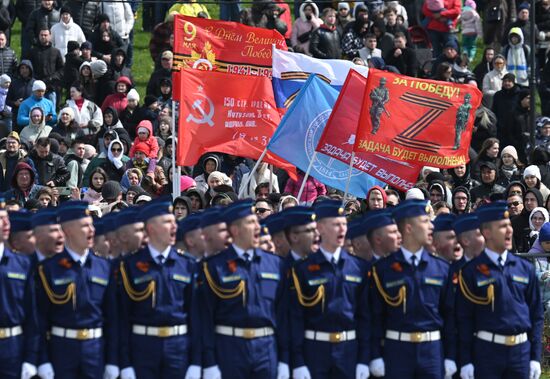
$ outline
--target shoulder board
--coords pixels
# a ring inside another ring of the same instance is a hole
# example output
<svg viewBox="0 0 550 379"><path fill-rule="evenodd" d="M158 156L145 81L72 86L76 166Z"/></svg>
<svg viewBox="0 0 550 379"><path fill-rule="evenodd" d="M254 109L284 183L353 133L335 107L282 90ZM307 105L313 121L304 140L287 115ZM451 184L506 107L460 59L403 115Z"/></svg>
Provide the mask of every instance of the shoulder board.
<svg viewBox="0 0 550 379"><path fill-rule="evenodd" d="M436 254L432 253L429 253L430 256L440 261L445 263L446 265L450 265L450 263L446 260L440 256Z"/></svg>

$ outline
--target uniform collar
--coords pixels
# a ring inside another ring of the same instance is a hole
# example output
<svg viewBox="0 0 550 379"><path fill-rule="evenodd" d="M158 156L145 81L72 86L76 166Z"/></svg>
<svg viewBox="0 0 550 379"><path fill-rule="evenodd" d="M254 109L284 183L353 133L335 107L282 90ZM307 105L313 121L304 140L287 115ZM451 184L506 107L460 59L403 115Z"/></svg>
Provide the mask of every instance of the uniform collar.
<svg viewBox="0 0 550 379"><path fill-rule="evenodd" d="M412 252L408 250L402 246L401 249L402 252L405 260L406 260L406 262L412 265L412 258L413 254L416 258L416 265L418 265L421 260L423 256L423 248L422 248L416 252Z"/></svg>
<svg viewBox="0 0 550 379"><path fill-rule="evenodd" d="M299 261L303 258L301 256L296 253L292 250L290 252L290 256L292 257L293 261Z"/></svg>
<svg viewBox="0 0 550 379"><path fill-rule="evenodd" d="M171 246L169 246L165 249L163 251L159 251L156 249L150 244L148 244L148 246L150 253L151 256L155 262L158 262L158 256L162 255L164 257L164 261L166 261L168 258L171 248Z"/></svg>
<svg viewBox="0 0 550 379"><path fill-rule="evenodd" d="M74 262L79 263L80 266L84 266L85 262L86 263L89 253L89 249L87 249L85 253L82 256L72 250L66 246L66 250L67 252L73 260Z"/></svg>
<svg viewBox="0 0 550 379"><path fill-rule="evenodd" d="M239 258L244 260L246 259L242 256L246 253L245 252L249 254L249 258L247 259L251 260L254 256L254 249L249 249L245 251L245 250L233 243L232 246L238 257Z"/></svg>
<svg viewBox="0 0 550 379"><path fill-rule="evenodd" d="M35 252L36 257L39 263L40 262L41 262L45 260L46 258L46 256L39 251L37 249Z"/></svg>
<svg viewBox="0 0 550 379"><path fill-rule="evenodd" d="M374 252L372 252L373 261L377 261L381 259L380 258L383 256L377 254Z"/></svg>
<svg viewBox="0 0 550 379"><path fill-rule="evenodd" d="M342 249L343 248L339 247L332 253L320 247L320 250L323 255L328 262L331 263L333 258L337 264L339 261Z"/></svg>
<svg viewBox="0 0 550 379"><path fill-rule="evenodd" d="M502 259L502 265L505 265L506 262L508 257L508 252L506 249L502 254L498 254L498 253L487 248L485 248L485 250L486 254L491 261L498 267L500 267L500 265L497 258L501 257Z"/></svg>

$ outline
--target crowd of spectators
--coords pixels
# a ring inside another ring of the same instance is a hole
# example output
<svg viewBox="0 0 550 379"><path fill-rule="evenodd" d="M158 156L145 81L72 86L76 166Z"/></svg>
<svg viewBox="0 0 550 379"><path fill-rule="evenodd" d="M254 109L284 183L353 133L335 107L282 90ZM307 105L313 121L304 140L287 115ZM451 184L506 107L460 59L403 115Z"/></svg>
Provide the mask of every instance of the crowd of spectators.
<svg viewBox="0 0 550 379"><path fill-rule="evenodd" d="M154 66L143 97L138 94L133 73L135 22L139 5L134 1L92 1L70 0L66 2L17 0L14 5L0 5L0 106L0 190L11 208L34 210L72 198L86 200L102 214L172 193L172 114L173 16L179 14L210 18L207 6L194 2L149 2L140 7L144 30L151 33L149 51ZM499 199L507 200L513 217L515 248L520 251L531 250L542 220L548 221L550 174L550 65L546 64L550 42L550 0L536 2L536 62L530 62L529 4L508 0L473 1L427 0L423 3L374 0L363 2L295 2L293 15L288 2L256 0L248 9L236 2L220 3L220 18L279 31L286 38L289 50L322 59L341 59L410 76L475 85L483 92L483 105L477 110L469 164L446 170L425 168L415 188L406 194L391 188L373 188L364 199L347 200L346 210L351 214L383 206L393 206L406 197L415 196L430 199L436 213L450 212L458 214L474 210L479 204ZM216 205L224 205L240 198L255 197L260 218L296 203L310 204L327 197L339 198L343 195L308 176L300 199L296 199L305 176L301 171L295 182L285 172L262 163L252 175L253 161L239 157L213 153L204 155L194 167L182 167L181 194L175 201L178 217ZM542 108L537 112L535 146L529 145L529 73L535 69ZM10 48L11 28L15 19L22 24L20 55Z"/></svg>

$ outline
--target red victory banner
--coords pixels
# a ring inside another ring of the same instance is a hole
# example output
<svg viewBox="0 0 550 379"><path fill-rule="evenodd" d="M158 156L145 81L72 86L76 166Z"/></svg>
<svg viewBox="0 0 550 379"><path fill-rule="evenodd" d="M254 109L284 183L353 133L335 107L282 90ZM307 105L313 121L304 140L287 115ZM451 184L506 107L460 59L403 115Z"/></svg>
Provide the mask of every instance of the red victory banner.
<svg viewBox="0 0 550 379"><path fill-rule="evenodd" d="M174 21L174 64L176 71L180 68L195 68L207 70L226 72L234 74L271 77L272 57L272 45L275 44L278 49L287 50L284 37L278 31L247 26L239 23L176 15Z"/></svg>
<svg viewBox="0 0 550 379"><path fill-rule="evenodd" d="M316 151L349 165L356 136L364 90L367 84L367 78L352 69L350 70L321 137L317 146ZM358 151L354 157L354 168L367 173L375 178L403 191L406 191L414 186L421 168L418 165L400 161L377 154Z"/></svg>
<svg viewBox="0 0 550 379"><path fill-rule="evenodd" d="M207 71L188 69L182 69L180 73L179 89L181 94L180 105L177 157L177 164L181 166L196 164L202 154L209 152L220 152L254 159L258 159L264 150L280 121L280 117L275 105L270 79L266 77L250 77ZM295 172L294 166L269 152L263 160L288 171Z"/></svg>
<svg viewBox="0 0 550 379"><path fill-rule="evenodd" d="M482 96L479 90L474 86L419 79L378 70L370 69L362 104L359 127L353 151L370 152L412 163L443 168L451 168L469 162L468 150L470 145L475 113L481 102Z"/></svg>

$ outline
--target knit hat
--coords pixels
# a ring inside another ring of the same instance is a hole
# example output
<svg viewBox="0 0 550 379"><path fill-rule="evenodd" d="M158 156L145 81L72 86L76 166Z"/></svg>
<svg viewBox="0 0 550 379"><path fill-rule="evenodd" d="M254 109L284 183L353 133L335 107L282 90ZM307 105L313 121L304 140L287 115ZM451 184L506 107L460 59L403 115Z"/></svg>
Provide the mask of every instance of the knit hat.
<svg viewBox="0 0 550 379"><path fill-rule="evenodd" d="M465 2L465 6L467 6L475 10L477 7L477 6L474 0L466 0Z"/></svg>
<svg viewBox="0 0 550 379"><path fill-rule="evenodd" d="M127 99L130 100L135 100L138 102L140 101L140 97L138 92L133 88L128 92L127 97Z"/></svg>
<svg viewBox="0 0 550 379"><path fill-rule="evenodd" d="M161 55L161 59L172 59L173 57L173 55L172 51L169 50L165 50Z"/></svg>
<svg viewBox="0 0 550 379"><path fill-rule="evenodd" d="M67 52L71 52L75 50L80 49L80 44L76 41L68 41L67 46Z"/></svg>
<svg viewBox="0 0 550 379"><path fill-rule="evenodd" d="M196 187L196 183L194 179L188 176L182 175L180 178L180 188L181 192L187 191L189 189L194 188Z"/></svg>
<svg viewBox="0 0 550 379"><path fill-rule="evenodd" d="M63 107L65 108L62 108L59 115L61 116L61 114L66 113L70 116L72 120L74 120L75 116L74 110L72 108L68 107Z"/></svg>
<svg viewBox="0 0 550 379"><path fill-rule="evenodd" d="M504 154L508 154L512 156L517 162L518 160L518 155L517 151L515 147L511 145L507 146L501 151L501 158L502 158Z"/></svg>
<svg viewBox="0 0 550 379"><path fill-rule="evenodd" d="M150 148L148 144L144 142L138 142L134 144L134 153L137 153L138 151L142 152L147 156L151 155L150 154Z"/></svg>
<svg viewBox="0 0 550 379"><path fill-rule="evenodd" d="M46 89L46 85L43 81L39 80L35 80L33 84L32 89L33 92L38 90L42 90L45 91Z"/></svg>
<svg viewBox="0 0 550 379"><path fill-rule="evenodd" d="M144 103L145 107L148 107L154 103L157 102L157 97L156 97L152 95L146 95L144 99Z"/></svg>
<svg viewBox="0 0 550 379"><path fill-rule="evenodd" d="M522 11L523 10L529 10L530 8L530 4L526 2L521 3L518 7L517 12L518 10L518 13Z"/></svg>
<svg viewBox="0 0 550 379"><path fill-rule="evenodd" d="M10 84L12 80L7 74L2 74L0 77L0 86L2 86L9 82Z"/></svg>
<svg viewBox="0 0 550 379"><path fill-rule="evenodd" d="M59 14L61 15L65 13L71 14L71 12L70 8L66 6L62 6L60 9Z"/></svg>
<svg viewBox="0 0 550 379"><path fill-rule="evenodd" d="M350 9L350 5L346 2L342 2L338 3L338 10L343 9L351 10Z"/></svg>
<svg viewBox="0 0 550 379"><path fill-rule="evenodd" d="M406 193L406 200L415 199L421 200L425 200L425 198L423 192L418 188L410 188Z"/></svg>
<svg viewBox="0 0 550 379"><path fill-rule="evenodd" d="M110 22L110 19L108 15L103 13L97 16L97 24L101 24L102 22L106 21Z"/></svg>
<svg viewBox="0 0 550 379"><path fill-rule="evenodd" d="M539 167L534 165L529 165L531 166L526 167L524 171L523 176L524 179L529 176L534 176L538 179L541 180L541 173Z"/></svg>
<svg viewBox="0 0 550 379"><path fill-rule="evenodd" d="M90 41L86 41L82 43L80 47L82 49L80 50L87 49L92 50L92 43Z"/></svg>
<svg viewBox="0 0 550 379"><path fill-rule="evenodd" d="M114 200L122 193L122 189L120 185L117 181L106 181L103 186L101 193L103 198L107 200Z"/></svg>
<svg viewBox="0 0 550 379"><path fill-rule="evenodd" d="M90 65L91 70L94 77L95 78L99 78L104 75L107 71L107 66L106 62L100 59L91 62Z"/></svg>

